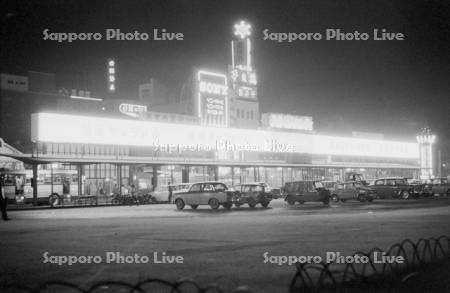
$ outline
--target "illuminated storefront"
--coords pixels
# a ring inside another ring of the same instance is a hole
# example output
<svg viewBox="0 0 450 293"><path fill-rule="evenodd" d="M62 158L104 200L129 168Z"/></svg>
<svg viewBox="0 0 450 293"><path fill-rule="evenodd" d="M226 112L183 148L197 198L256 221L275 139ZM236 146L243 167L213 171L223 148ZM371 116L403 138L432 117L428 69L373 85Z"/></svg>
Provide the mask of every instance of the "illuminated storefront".
<svg viewBox="0 0 450 293"><path fill-rule="evenodd" d="M32 116L32 140L36 145L36 152L40 157L63 162L85 162L90 160L104 166L113 164L121 166L122 178L127 178L128 182L141 179L151 185L203 180L221 180L231 184L247 181L266 181L275 186L281 186L285 181L305 179L328 180L343 180L345 172L356 171L366 174L368 179L383 176L398 176L417 177L419 154L418 144L414 143L344 137L326 136L309 133L274 131L260 129L254 130L197 125L189 125L148 121L48 113L39 113ZM117 176L117 171L111 166L108 171L104 171L105 177L111 179ZM59 152L62 145L66 151ZM152 174L146 177L143 173Z"/></svg>

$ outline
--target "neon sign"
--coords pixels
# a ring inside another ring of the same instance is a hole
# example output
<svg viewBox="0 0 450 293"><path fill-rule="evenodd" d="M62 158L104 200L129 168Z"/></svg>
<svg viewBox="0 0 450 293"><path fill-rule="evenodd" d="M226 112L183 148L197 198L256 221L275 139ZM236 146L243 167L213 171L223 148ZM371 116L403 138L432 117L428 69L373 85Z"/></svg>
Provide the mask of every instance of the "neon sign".
<svg viewBox="0 0 450 293"><path fill-rule="evenodd" d="M119 111L124 114L132 117L136 118L140 116L145 112L147 112L147 106L145 105L139 105L133 104L123 103L119 105Z"/></svg>
<svg viewBox="0 0 450 293"><path fill-rule="evenodd" d="M215 73L201 70L197 72L198 95L197 93L197 114L203 125L222 126L228 126L228 89L227 78L225 74Z"/></svg>
<svg viewBox="0 0 450 293"><path fill-rule="evenodd" d="M250 32L251 26L247 23L244 21L240 21L240 23L234 25L235 30L234 33L235 35L241 37L239 38L243 39L251 34Z"/></svg>
<svg viewBox="0 0 450 293"><path fill-rule="evenodd" d="M108 59L107 64L108 73L107 71L108 85L108 91L111 92L115 92L116 88L115 83L116 79L116 75L115 62L113 59Z"/></svg>

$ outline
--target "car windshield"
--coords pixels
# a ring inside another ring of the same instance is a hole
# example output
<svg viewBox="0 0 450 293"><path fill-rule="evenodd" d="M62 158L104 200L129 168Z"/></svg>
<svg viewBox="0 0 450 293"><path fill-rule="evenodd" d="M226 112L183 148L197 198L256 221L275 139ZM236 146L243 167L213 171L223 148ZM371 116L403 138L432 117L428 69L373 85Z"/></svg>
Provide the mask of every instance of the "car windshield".
<svg viewBox="0 0 450 293"><path fill-rule="evenodd" d="M395 182L396 186L397 185L405 184L405 179L396 179Z"/></svg>
<svg viewBox="0 0 450 293"><path fill-rule="evenodd" d="M316 188L322 188L325 186L321 183L323 182L316 182L314 183Z"/></svg>

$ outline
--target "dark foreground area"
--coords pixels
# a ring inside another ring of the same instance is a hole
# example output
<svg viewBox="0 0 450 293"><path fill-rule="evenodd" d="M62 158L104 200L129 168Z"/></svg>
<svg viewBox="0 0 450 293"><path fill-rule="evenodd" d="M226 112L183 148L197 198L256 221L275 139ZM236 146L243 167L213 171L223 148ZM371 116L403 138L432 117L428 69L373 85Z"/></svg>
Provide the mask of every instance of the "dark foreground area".
<svg viewBox="0 0 450 293"><path fill-rule="evenodd" d="M307 204L290 207L280 200L273 201L268 209L233 208L230 212L223 209L213 211L206 207L195 211L188 208L178 212L173 205L158 205L27 210L10 212L12 221L0 223L0 283L2 287L19 285L36 286L50 280L66 281L87 288L101 281L122 281L134 284L148 278L158 278L174 282L182 278L194 279L202 287L215 283L227 293L245 284L254 292L287 292L296 271L295 265L282 265L266 262L264 255L275 256L320 256L324 258L328 252L338 252L346 256L358 251L368 251L375 246L383 250L405 239L415 240L450 234L450 198L435 198L418 200L387 200L370 203L348 202L344 204L332 204L328 207L321 204ZM448 283L448 262L420 270L421 278L410 277L409 281L428 280L425 284L440 286ZM96 257L99 262L67 264L55 261L71 256L79 260ZM144 256L148 257L148 263L136 263L136 254L141 261ZM176 263L176 257L182 257L182 262ZM117 256L114 260L106 261L113 255ZM424 288L413 284L411 288ZM441 265L446 271L442 274Z"/></svg>

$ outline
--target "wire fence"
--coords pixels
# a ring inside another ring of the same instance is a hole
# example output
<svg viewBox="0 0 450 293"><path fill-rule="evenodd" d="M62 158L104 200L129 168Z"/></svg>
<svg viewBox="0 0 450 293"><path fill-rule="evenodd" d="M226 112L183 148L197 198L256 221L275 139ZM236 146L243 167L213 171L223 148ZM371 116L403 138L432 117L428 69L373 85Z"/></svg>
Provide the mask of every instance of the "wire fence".
<svg viewBox="0 0 450 293"><path fill-rule="evenodd" d="M327 263L323 262L316 264L296 264L296 272L287 288L281 288L280 292L334 292L360 292L363 288L367 292L386 292L377 290L389 288L389 292L403 292L394 290L398 284L404 284L420 269L436 263L450 260L450 236L441 236L437 238L421 239L415 242L408 239L391 246L388 250L384 251L379 248L374 248L367 252L359 251L350 256L365 256L367 261L363 263L347 263L343 264L334 262ZM134 284L122 281L105 281L96 283L87 289L66 281L50 281L43 283L36 287L20 286L8 287L5 292L52 293L68 292L73 293L127 292L132 293L219 293L226 292L216 285L201 286L192 279L183 279L173 282L157 278L147 279ZM378 262L376 257L383 256L387 259L393 260L394 257L402 257L403 262L388 261ZM253 293L248 287L242 286L235 289L233 293Z"/></svg>
<svg viewBox="0 0 450 293"><path fill-rule="evenodd" d="M407 281L409 277L414 276L415 272L425 265L436 262L450 259L450 238L447 236L441 236L437 238L421 239L415 242L408 239L393 245L387 250L382 250L379 248L374 248L367 252L359 251L350 256L365 256L366 262L361 262L357 263L351 262L340 263L334 262L327 263L323 262L316 264L296 264L296 272L290 284L290 292L309 292L319 290L324 291L324 289L330 290L350 287L356 284L361 288L361 286L368 285L380 284L384 287L392 286L392 281L398 281L403 282ZM380 280L385 281L384 285ZM401 257L401 263L398 257Z"/></svg>

